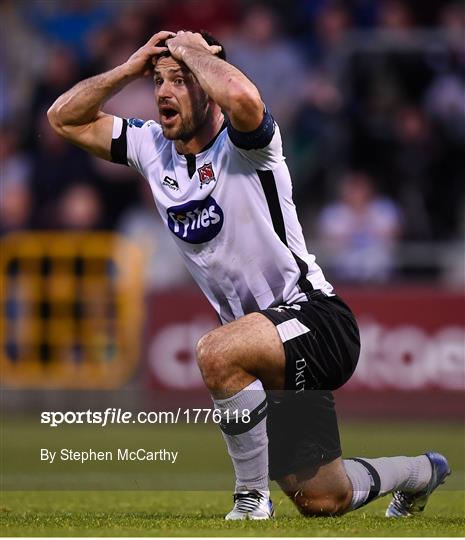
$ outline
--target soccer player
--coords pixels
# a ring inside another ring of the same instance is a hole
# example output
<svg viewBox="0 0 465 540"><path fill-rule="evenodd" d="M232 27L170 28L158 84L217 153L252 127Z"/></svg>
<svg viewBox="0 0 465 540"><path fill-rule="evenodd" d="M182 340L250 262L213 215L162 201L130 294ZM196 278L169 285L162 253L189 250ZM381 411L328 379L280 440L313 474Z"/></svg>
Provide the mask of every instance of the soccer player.
<svg viewBox="0 0 465 540"><path fill-rule="evenodd" d="M196 351L202 376L222 417L221 427L236 474L234 507L225 519L268 519L274 515L268 487L269 476L276 481L305 516L337 515L359 508L382 494L395 493L385 515L405 516L422 511L431 492L451 473L446 458L432 451L417 457L360 458L342 459L336 415L331 391L347 381L355 369L360 349L358 327L350 310L337 295L306 248L292 199L291 179L282 152L280 131L253 82L227 61L222 46L207 33L160 31L119 67L83 81L58 98L47 113L51 124L60 135L99 157L136 168L149 181L157 208L190 271L224 324L201 338ZM160 122L116 118L101 111L106 100L136 78L152 75Z"/></svg>

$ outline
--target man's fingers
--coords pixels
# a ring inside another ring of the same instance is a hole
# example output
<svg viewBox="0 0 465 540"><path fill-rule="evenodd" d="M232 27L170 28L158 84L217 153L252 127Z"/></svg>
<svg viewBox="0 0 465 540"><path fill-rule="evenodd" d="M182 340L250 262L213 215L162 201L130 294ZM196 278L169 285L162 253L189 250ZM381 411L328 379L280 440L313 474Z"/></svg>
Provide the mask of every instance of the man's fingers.
<svg viewBox="0 0 465 540"><path fill-rule="evenodd" d="M171 38L166 43L168 49L172 52L181 44L185 44L188 46L196 46L201 45L207 49L211 53L215 55L219 53L222 49L222 47L218 45L208 45L208 44L200 33L195 33L188 31L182 31L182 30L173 36L168 36Z"/></svg>
<svg viewBox="0 0 465 540"><path fill-rule="evenodd" d="M168 51L170 50L166 47L158 47L151 51L151 60L153 65L155 65L157 63L159 55L164 52Z"/></svg>
<svg viewBox="0 0 465 540"><path fill-rule="evenodd" d="M163 53L164 52L168 51L168 47L153 47L153 50L150 51L151 63L155 66L158 60L159 55Z"/></svg>
<svg viewBox="0 0 465 540"><path fill-rule="evenodd" d="M175 32L167 31L160 31L149 39L148 44L153 45L155 45L159 42L167 39L168 38L175 36L176 34Z"/></svg>
<svg viewBox="0 0 465 540"><path fill-rule="evenodd" d="M151 53L151 54L155 56L160 54L163 52L168 51L168 47L165 46L161 47L156 47L156 46L150 51Z"/></svg>

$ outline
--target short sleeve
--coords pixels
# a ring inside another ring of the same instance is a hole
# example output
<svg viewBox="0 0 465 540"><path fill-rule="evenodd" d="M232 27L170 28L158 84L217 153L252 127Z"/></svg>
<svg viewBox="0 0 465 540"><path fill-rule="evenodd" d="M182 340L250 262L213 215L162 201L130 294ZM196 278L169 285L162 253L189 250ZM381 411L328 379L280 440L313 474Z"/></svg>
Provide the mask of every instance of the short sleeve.
<svg viewBox="0 0 465 540"><path fill-rule="evenodd" d="M284 161L282 146L282 142L279 128L269 111L265 108L262 122L258 128L251 132L241 132L235 129L229 121L228 126L228 133L229 139L234 147L248 160L258 169L268 169L273 168Z"/></svg>
<svg viewBox="0 0 465 540"><path fill-rule="evenodd" d="M144 164L144 156L149 155L154 156L162 143L161 130L160 126L153 120L147 121L135 118L123 119L115 116L114 118L111 149L111 157L113 162L129 166L134 168L143 174Z"/></svg>

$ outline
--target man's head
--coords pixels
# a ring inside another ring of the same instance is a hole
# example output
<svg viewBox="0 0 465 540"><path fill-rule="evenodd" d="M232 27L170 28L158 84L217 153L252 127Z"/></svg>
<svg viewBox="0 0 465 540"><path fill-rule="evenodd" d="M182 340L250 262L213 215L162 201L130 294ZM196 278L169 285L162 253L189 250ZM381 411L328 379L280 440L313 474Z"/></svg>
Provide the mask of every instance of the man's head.
<svg viewBox="0 0 465 540"><path fill-rule="evenodd" d="M167 139L187 141L193 138L196 134L211 118L211 109L214 104L201 87L197 80L185 64L175 59L166 51L158 56L154 68L155 95L159 112L160 122L164 135ZM206 32L199 32L208 45L218 45L222 47L217 56L225 61L226 57L223 46L212 36ZM161 47L165 43L160 43Z"/></svg>

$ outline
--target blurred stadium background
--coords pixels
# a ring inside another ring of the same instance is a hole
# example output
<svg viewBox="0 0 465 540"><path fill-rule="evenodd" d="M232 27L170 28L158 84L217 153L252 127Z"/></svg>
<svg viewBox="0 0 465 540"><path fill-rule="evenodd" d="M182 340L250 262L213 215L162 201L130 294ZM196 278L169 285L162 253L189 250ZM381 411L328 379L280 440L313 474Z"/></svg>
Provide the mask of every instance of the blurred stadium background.
<svg viewBox="0 0 465 540"><path fill-rule="evenodd" d="M117 66L159 29L207 29L223 41L230 61L251 76L283 131L285 151L294 181L295 199L310 252L315 253L326 274L359 317L362 333L362 355L356 375L336 397L343 417L421 419L463 423L465 407L464 283L465 181L465 13L463 2L439 0L308 0L255 2L242 0L125 0L3 0L0 5L0 76L2 80L0 118L1 192L1 302L0 325L3 406L6 411L28 411L52 403L58 408L77 403L99 403L92 390L114 390L146 402L157 395L205 397L193 350L197 337L217 325L216 317L187 273L157 215L146 183L128 168L98 161L52 134L44 113L57 96L81 79ZM151 79L136 81L108 102L105 111L127 117L156 118ZM455 440L464 445L460 429Z"/></svg>

